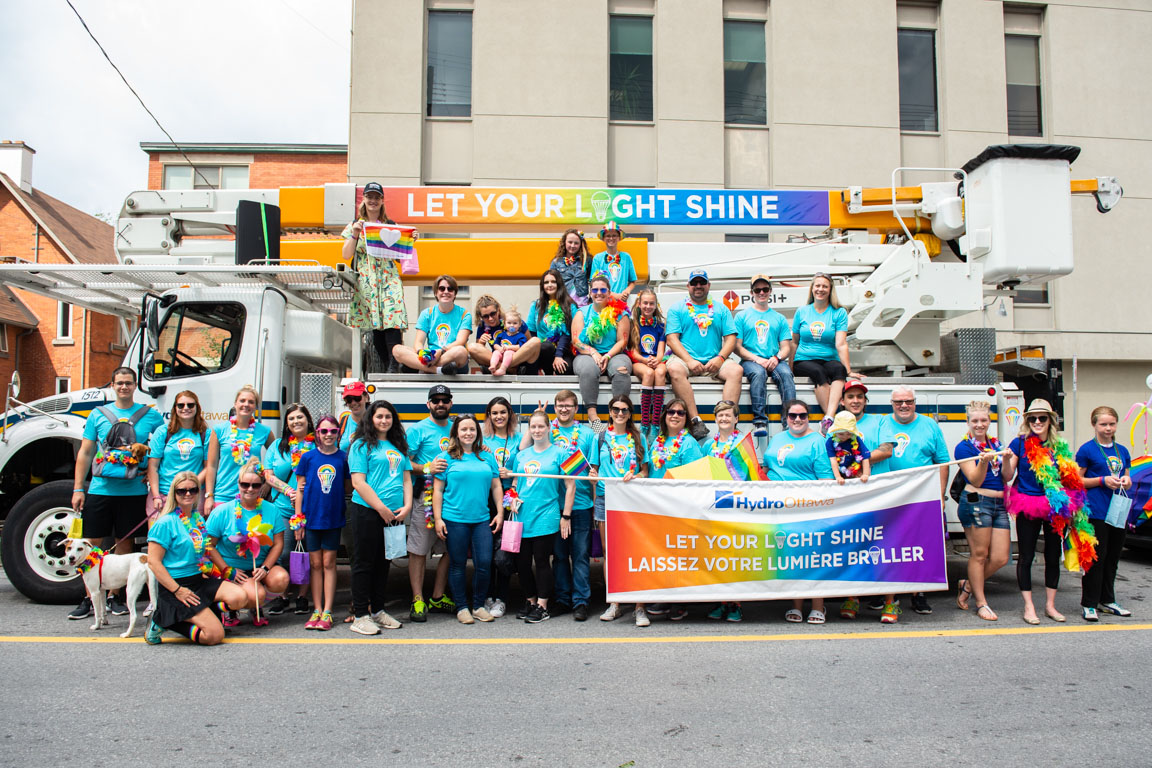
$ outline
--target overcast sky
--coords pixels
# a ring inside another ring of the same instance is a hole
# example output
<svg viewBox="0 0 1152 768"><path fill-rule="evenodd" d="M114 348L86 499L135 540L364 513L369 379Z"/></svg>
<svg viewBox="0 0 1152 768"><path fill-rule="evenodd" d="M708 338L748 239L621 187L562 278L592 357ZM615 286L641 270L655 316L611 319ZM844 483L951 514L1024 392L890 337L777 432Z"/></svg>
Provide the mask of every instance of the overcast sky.
<svg viewBox="0 0 1152 768"><path fill-rule="evenodd" d="M94 35L175 141L348 143L351 0L72 0ZM0 0L0 139L23 140L35 149L32 186L90 213L117 212L129 192L147 187L147 155L139 148L140 141L167 141L93 43L65 0Z"/></svg>

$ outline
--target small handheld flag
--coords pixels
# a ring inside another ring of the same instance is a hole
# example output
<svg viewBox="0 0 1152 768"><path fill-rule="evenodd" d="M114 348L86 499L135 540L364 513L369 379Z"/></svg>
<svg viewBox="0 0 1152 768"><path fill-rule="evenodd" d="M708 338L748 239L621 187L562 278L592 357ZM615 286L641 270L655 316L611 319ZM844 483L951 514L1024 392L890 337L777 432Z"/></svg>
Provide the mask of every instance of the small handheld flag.
<svg viewBox="0 0 1152 768"><path fill-rule="evenodd" d="M757 459L753 435L750 432L724 457L730 468L734 479L746 481L764 481L768 480L767 476Z"/></svg>
<svg viewBox="0 0 1152 768"><path fill-rule="evenodd" d="M561 471L564 475L573 476L585 474L589 471L590 467L582 451L577 448L560 464Z"/></svg>

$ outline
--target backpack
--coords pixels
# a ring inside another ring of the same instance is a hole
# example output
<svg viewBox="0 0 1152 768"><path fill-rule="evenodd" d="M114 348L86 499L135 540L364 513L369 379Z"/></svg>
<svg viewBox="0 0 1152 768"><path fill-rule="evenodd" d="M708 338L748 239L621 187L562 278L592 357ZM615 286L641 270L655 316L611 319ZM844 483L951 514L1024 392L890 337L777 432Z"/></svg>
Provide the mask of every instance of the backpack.
<svg viewBox="0 0 1152 768"><path fill-rule="evenodd" d="M132 479L137 477L140 470L139 462L132 453L131 446L138 441L135 427L150 411L149 406L141 405L129 418L120 418L108 407L102 406L97 409L112 426L99 446L92 465L92 474L95 477L125 479Z"/></svg>

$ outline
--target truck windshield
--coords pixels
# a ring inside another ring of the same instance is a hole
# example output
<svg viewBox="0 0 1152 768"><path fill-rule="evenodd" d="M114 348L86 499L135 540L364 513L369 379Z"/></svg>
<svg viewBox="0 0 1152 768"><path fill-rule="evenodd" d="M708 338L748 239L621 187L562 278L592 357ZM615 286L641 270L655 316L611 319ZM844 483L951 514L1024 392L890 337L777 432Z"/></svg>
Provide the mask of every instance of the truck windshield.
<svg viewBox="0 0 1152 768"><path fill-rule="evenodd" d="M159 334L159 343L146 374L151 379L162 379L210 374L231 367L238 357L245 316L244 306L237 303L218 304L210 303L187 303L174 306L162 323Z"/></svg>

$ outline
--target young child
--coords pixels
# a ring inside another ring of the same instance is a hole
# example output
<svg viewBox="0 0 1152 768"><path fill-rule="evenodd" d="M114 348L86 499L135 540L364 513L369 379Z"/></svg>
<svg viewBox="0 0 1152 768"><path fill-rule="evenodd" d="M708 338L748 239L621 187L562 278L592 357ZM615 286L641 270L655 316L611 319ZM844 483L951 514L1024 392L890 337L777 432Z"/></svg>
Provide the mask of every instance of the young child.
<svg viewBox="0 0 1152 768"><path fill-rule="evenodd" d="M855 416L846 410L837 413L829 430L829 435L826 441L826 448L834 476L839 484L843 485L846 479L858 478L863 482L867 482L870 476L870 451L857 427Z"/></svg>
<svg viewBox="0 0 1152 768"><path fill-rule="evenodd" d="M523 320L515 306L511 306L505 311L503 328L496 333L493 349L490 368L492 375L501 376L507 373L508 363L512 358L514 352L527 342L527 337L524 331Z"/></svg>
<svg viewBox="0 0 1152 768"><path fill-rule="evenodd" d="M665 328L665 321L655 293L646 289L638 294L632 308L634 321L631 325L628 349L628 354L633 362L633 374L641 380L641 427L646 439L652 438L659 427L662 414L667 382Z"/></svg>
<svg viewBox="0 0 1152 768"><path fill-rule="evenodd" d="M302 456L296 469L298 489L295 501L295 513L290 520L290 528L295 532L295 541L304 541L310 560L312 597L315 610L305 625L305 629L330 630L333 624L332 614L336 585L336 557L345 520L345 491L351 480L346 453L338 448L340 425L335 416L325 415L316 424L316 448Z"/></svg>

